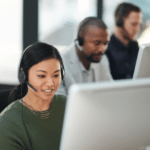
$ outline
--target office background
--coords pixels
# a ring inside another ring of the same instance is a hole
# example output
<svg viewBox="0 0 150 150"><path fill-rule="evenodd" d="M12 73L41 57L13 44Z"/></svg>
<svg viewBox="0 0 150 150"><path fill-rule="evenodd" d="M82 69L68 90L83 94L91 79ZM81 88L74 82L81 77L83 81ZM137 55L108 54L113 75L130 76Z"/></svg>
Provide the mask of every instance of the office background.
<svg viewBox="0 0 150 150"><path fill-rule="evenodd" d="M117 5L122 2L131 2L137 5L142 9L143 15L143 22L141 26L141 30L137 36L137 39L140 45L149 42L150 32L149 26L150 22L150 13L149 9L150 5L150 0L144 0L140 1L136 0L112 0L114 1L106 0L44 0L34 0L30 1L26 0L1 0L0 3L0 90L9 89L14 87L18 82L17 75L18 69L18 65L20 60L21 54L25 47L26 47L34 42L39 41L45 42L53 45L57 47L60 52L64 48L72 43L76 37L78 25L85 17L90 16L97 16L103 19L107 25L109 29L110 35L113 31L114 25L114 11Z"/></svg>

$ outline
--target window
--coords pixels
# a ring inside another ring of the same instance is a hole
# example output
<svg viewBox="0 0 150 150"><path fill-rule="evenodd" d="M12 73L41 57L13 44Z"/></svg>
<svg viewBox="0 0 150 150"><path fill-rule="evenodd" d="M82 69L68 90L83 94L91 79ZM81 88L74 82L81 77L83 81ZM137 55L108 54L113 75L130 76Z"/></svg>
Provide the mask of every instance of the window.
<svg viewBox="0 0 150 150"><path fill-rule="evenodd" d="M57 47L59 51L60 50L64 48L64 47L70 45L76 38L78 24L86 17L91 16L97 16L97 10L96 3L97 5L97 0L39 0L39 40L53 45Z"/></svg>
<svg viewBox="0 0 150 150"><path fill-rule="evenodd" d="M0 3L0 47L0 84L14 84L18 83L17 76L18 69L18 65L20 58L20 57L22 50L22 0L1 0Z"/></svg>

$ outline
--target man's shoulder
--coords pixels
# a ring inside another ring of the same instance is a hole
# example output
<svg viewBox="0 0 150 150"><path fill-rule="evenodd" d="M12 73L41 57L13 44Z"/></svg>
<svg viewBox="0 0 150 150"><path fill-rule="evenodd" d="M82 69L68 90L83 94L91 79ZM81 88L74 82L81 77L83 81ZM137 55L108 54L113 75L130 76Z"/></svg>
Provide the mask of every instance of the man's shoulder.
<svg viewBox="0 0 150 150"><path fill-rule="evenodd" d="M63 58L69 57L68 58L73 55L73 53L75 45L72 43L72 44L61 51L60 53L62 57Z"/></svg>
<svg viewBox="0 0 150 150"><path fill-rule="evenodd" d="M110 38L110 40L108 44L108 47L113 46L113 45L116 46L116 43L121 43L121 42L113 33Z"/></svg>

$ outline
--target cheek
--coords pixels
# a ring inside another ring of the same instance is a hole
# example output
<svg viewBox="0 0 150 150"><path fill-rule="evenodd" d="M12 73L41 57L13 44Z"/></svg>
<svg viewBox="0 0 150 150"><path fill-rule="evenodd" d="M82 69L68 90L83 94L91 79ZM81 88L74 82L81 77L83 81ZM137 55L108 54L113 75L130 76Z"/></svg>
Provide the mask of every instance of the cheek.
<svg viewBox="0 0 150 150"><path fill-rule="evenodd" d="M96 49L94 44L89 42L90 43L85 44L83 48L84 51L87 55L90 54L88 55L92 54L95 49Z"/></svg>
<svg viewBox="0 0 150 150"><path fill-rule="evenodd" d="M57 79L54 79L54 82L55 88L56 90L59 86L61 82L61 77Z"/></svg>
<svg viewBox="0 0 150 150"><path fill-rule="evenodd" d="M36 76L32 77L33 76L29 77L29 78L28 82L34 87L37 89L39 89L43 86L41 85L44 85L44 80L38 80L40 79Z"/></svg>

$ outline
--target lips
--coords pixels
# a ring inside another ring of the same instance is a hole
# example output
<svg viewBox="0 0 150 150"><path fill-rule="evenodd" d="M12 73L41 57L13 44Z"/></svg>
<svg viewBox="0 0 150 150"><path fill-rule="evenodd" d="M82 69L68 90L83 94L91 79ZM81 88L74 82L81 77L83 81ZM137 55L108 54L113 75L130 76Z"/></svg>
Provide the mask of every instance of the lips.
<svg viewBox="0 0 150 150"><path fill-rule="evenodd" d="M43 90L46 92L51 92L53 90Z"/></svg>
<svg viewBox="0 0 150 150"><path fill-rule="evenodd" d="M49 93L53 91L55 89L53 88L54 89L49 89L41 90L47 93Z"/></svg>

